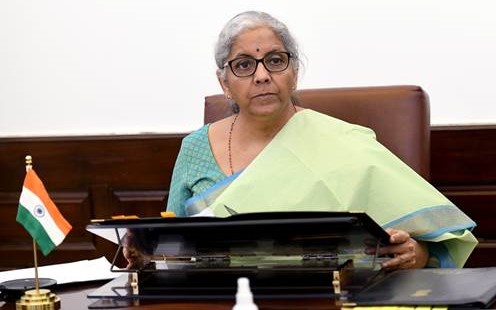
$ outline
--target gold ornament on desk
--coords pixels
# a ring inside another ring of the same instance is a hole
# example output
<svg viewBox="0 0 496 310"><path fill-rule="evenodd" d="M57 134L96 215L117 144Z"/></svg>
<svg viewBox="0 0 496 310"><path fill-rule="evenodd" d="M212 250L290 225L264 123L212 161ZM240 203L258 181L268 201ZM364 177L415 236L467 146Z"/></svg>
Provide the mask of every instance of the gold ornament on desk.
<svg viewBox="0 0 496 310"><path fill-rule="evenodd" d="M67 222L49 196L42 182L32 168L32 157L29 155L25 157L26 165L26 174L20 199L17 216L16 220L27 230L33 239L33 247L35 278L35 289L28 290L24 294L16 303L16 310L55 310L60 309L60 298L47 289L40 289L40 280L38 275L37 244L42 252L46 256L61 243L72 228L72 226Z"/></svg>
<svg viewBox="0 0 496 310"><path fill-rule="evenodd" d="M16 302L16 309L19 310L52 310L56 310L60 309L60 298L49 290L36 288L36 289L26 291L19 301Z"/></svg>

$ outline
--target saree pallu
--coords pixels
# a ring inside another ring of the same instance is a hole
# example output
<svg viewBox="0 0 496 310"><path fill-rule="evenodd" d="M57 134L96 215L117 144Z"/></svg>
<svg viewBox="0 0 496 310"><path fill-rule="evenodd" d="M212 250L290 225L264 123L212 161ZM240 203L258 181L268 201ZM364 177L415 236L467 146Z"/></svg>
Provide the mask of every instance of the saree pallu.
<svg viewBox="0 0 496 310"><path fill-rule="evenodd" d="M273 211L358 211L365 212L384 228L390 227L407 231L415 239L428 242L430 255L436 259L440 267L462 267L478 242L471 232L476 224L444 196L382 145L376 141L374 132L367 128L347 123L311 110L304 110L295 114L266 147L244 170L220 182L211 189L187 201L186 207L190 215L197 213L222 217L237 213Z"/></svg>

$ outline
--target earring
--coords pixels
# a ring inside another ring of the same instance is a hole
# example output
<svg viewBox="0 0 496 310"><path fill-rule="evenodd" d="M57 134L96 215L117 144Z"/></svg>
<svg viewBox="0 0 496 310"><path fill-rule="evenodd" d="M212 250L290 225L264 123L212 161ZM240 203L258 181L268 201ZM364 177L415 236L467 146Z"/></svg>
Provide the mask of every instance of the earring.
<svg viewBox="0 0 496 310"><path fill-rule="evenodd" d="M225 97L229 100L231 100L233 98L229 95L228 95Z"/></svg>

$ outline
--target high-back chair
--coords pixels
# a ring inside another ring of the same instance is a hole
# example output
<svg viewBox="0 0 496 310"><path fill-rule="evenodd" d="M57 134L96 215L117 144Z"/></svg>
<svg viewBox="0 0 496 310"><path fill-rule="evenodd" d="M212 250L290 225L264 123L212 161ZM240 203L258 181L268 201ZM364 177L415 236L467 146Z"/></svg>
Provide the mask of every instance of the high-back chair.
<svg viewBox="0 0 496 310"><path fill-rule="evenodd" d="M334 117L348 122L368 127L374 130L379 141L424 178L429 180L430 122L430 116L428 95L419 86L382 86L378 87L332 88L298 90L296 94L299 105ZM205 98L204 123L210 123L233 114L232 110L224 95L212 95Z"/></svg>

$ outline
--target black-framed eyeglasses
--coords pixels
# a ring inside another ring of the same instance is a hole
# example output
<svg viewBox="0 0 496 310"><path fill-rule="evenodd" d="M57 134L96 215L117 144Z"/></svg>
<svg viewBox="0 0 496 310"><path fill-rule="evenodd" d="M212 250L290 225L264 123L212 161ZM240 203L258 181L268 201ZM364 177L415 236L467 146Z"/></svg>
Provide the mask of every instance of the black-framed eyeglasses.
<svg viewBox="0 0 496 310"><path fill-rule="evenodd" d="M227 62L223 67L229 66L234 75L238 77L247 77L253 75L256 71L260 61L268 72L280 72L285 70L288 68L291 56L289 52L277 52L271 52L267 54L262 58L256 59L250 56L244 56L236 58Z"/></svg>

